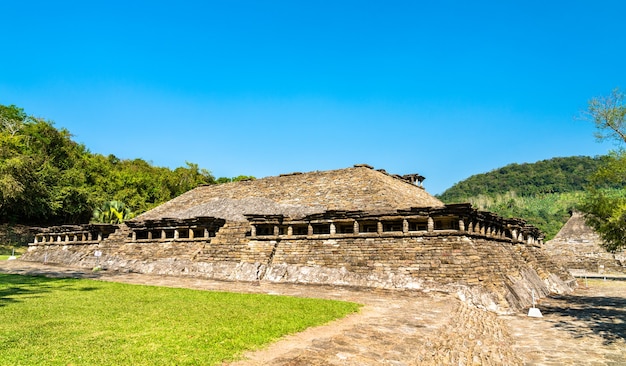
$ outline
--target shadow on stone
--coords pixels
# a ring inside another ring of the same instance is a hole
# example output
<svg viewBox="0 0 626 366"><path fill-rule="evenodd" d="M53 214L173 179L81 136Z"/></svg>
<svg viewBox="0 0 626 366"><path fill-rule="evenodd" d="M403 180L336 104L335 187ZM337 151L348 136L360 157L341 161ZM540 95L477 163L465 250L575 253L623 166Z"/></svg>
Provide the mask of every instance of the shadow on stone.
<svg viewBox="0 0 626 366"><path fill-rule="evenodd" d="M603 338L605 345L613 343L621 339L626 339L626 298L616 297L603 297L572 295L553 296L552 298L558 301L553 304L548 303L542 305L542 310L544 314L555 314L567 317L572 318L572 321L559 321L555 323L556 327L563 329L571 333L577 338L583 337L588 335L595 334Z"/></svg>

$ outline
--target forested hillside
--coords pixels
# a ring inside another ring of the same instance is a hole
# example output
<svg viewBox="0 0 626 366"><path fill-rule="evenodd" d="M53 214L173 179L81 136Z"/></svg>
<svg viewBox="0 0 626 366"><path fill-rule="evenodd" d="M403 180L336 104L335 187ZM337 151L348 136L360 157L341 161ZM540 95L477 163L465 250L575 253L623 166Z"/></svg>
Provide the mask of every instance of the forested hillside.
<svg viewBox="0 0 626 366"><path fill-rule="evenodd" d="M552 238L569 217L569 212L577 206L584 195L585 188L592 184L592 176L599 168L607 163L608 157L604 156L598 157L575 156L555 158L527 164L511 164L487 173L472 176L454 185L438 197L446 203L470 202L476 208L497 213L505 217L519 217L540 228L546 233L547 239Z"/></svg>
<svg viewBox="0 0 626 366"><path fill-rule="evenodd" d="M106 156L92 153L84 146L73 141L70 131L55 128L52 122L30 116L19 107L0 105L0 223L13 223L46 225L55 224L85 223L90 220L95 209L112 201L123 204L128 211L138 214L187 191L201 184L214 184L233 180L233 178L214 178L210 172L193 163L174 169L155 166L141 159L124 160L111 155Z"/></svg>
<svg viewBox="0 0 626 366"><path fill-rule="evenodd" d="M511 164L487 173L474 175L454 185L438 197L445 202L450 203L465 201L469 198L481 195L495 195L513 192L520 196L533 196L543 194L572 192L584 190L590 182L591 176L599 167L607 162L607 156L594 157L577 156L573 157L562 157L545 160L534 163L516 164Z"/></svg>

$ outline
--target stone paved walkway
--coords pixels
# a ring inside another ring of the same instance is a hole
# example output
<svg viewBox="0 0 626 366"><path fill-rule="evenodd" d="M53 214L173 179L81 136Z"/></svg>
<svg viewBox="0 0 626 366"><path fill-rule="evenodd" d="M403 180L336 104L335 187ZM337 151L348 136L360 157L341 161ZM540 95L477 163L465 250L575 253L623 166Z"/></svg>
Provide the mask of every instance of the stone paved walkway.
<svg viewBox="0 0 626 366"><path fill-rule="evenodd" d="M524 357L526 365L626 365L626 281L589 280L587 289L584 282L578 281L581 285L574 294L550 297L542 300L538 306L545 317L531 320L523 314L501 317L512 331L515 340L513 349Z"/></svg>
<svg viewBox="0 0 626 366"><path fill-rule="evenodd" d="M250 293L264 293L346 300L365 304L360 313L287 337L263 350L246 354L246 359L233 365L507 365L626 365L626 281L589 281L589 288L582 288L572 295L544 299L539 305L544 318L528 318L525 313L501 316L465 305L450 294L443 293L401 292L354 289L325 286L303 286L283 284L222 282L188 277L167 277L105 271L94 273L88 270L16 261L1 261L0 272L63 277L91 278L109 281L212 290L221 290Z"/></svg>

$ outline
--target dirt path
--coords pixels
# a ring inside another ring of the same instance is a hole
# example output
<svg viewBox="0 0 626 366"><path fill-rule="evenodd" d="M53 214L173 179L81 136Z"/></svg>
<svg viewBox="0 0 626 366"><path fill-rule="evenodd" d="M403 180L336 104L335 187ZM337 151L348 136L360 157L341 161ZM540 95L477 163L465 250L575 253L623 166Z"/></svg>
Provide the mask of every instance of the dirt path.
<svg viewBox="0 0 626 366"><path fill-rule="evenodd" d="M626 351L624 322L626 318L626 281L591 281L588 289L581 289L573 295L544 299L539 306L544 318L528 318L525 313L501 316L465 305L450 294L441 293L403 292L363 290L325 286L303 286L283 284L223 282L187 277L170 277L119 273L104 271L95 274L88 270L4 260L0 265L0 273L42 274L61 277L83 277L130 283L252 293L263 293L345 300L365 304L360 312L329 324L286 337L262 350L245 354L246 359L233 365L511 365L626 365Z"/></svg>

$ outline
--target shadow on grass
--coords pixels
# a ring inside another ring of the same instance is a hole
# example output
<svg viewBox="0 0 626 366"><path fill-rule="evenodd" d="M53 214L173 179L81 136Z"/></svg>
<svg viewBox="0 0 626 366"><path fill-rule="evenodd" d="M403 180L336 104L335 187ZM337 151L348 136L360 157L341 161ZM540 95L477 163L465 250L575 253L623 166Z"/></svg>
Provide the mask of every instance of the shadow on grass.
<svg viewBox="0 0 626 366"><path fill-rule="evenodd" d="M99 288L95 287L83 287L76 290L83 292L99 290Z"/></svg>
<svg viewBox="0 0 626 366"><path fill-rule="evenodd" d="M50 292L51 290L50 282L56 280L49 278L36 276L27 276L7 274L0 274L0 307L12 303L18 302L27 297L32 297L39 294Z"/></svg>
<svg viewBox="0 0 626 366"><path fill-rule="evenodd" d="M81 287L77 288L69 284L60 284L59 282L67 280L62 278L53 278L41 276L33 276L17 274L0 274L0 307L13 303L21 302L29 298L36 297L54 290L87 291L93 291L99 289L96 287Z"/></svg>
<svg viewBox="0 0 626 366"><path fill-rule="evenodd" d="M571 320L560 320L555 323L556 327L563 329L573 334L574 337L579 338L594 334L601 336L604 340L605 345L611 344L621 339L626 339L626 293L624 297L606 297L590 296L570 295L556 296L551 298L557 301L542 305L542 311L546 314L554 314L571 318Z"/></svg>

